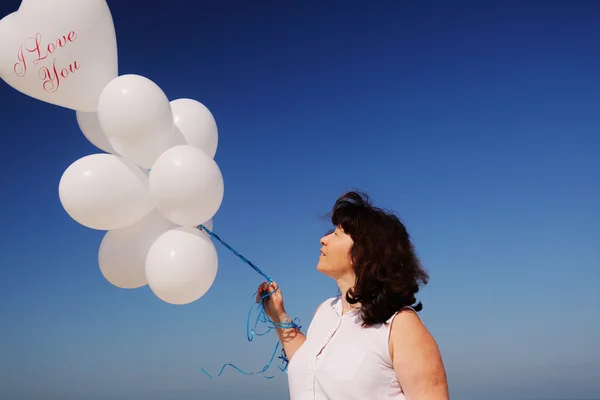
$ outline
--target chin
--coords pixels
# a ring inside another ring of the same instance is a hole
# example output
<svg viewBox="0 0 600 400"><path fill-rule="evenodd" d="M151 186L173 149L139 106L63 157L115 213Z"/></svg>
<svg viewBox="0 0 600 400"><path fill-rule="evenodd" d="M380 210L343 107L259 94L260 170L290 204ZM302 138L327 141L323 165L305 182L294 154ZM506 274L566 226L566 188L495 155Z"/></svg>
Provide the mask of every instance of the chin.
<svg viewBox="0 0 600 400"><path fill-rule="evenodd" d="M320 262L318 262L316 266L317 271L322 272L323 272L324 269L322 263Z"/></svg>
<svg viewBox="0 0 600 400"><path fill-rule="evenodd" d="M329 268L328 268L326 264L319 262L316 267L317 271L329 277L335 278L336 274L336 271Z"/></svg>
<svg viewBox="0 0 600 400"><path fill-rule="evenodd" d="M323 264L325 263L319 262L318 262L316 266L317 271L321 272L326 274L327 269L326 265Z"/></svg>

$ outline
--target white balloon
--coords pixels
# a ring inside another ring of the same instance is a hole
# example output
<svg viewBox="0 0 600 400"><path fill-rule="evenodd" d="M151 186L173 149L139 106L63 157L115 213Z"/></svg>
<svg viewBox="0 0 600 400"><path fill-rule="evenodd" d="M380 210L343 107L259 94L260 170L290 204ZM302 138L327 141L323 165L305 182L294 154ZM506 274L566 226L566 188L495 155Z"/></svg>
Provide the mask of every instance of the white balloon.
<svg viewBox="0 0 600 400"><path fill-rule="evenodd" d="M146 257L150 248L157 238L165 232L178 226L163 217L158 211L153 210L146 216L132 225L119 229L111 230L106 233L100 245L98 255L98 261L101 272L108 282L120 288L133 289L147 285L145 270Z"/></svg>
<svg viewBox="0 0 600 400"><path fill-rule="evenodd" d="M169 100L159 86L147 78L137 75L122 75L108 83L100 95L97 112L99 123L113 148L121 155L136 164L144 168L151 168L156 159L167 149L178 144L185 144L185 139L179 130L175 129Z"/></svg>
<svg viewBox="0 0 600 400"><path fill-rule="evenodd" d="M180 227L168 231L163 234L154 242L149 251L146 260L146 276L149 287L156 296L167 303L181 305L196 301L208 291L214 282L217 274L218 266L218 260L216 248L206 234L194 228L188 227Z"/></svg>
<svg viewBox="0 0 600 400"><path fill-rule="evenodd" d="M99 123L96 112L87 112L77 111L76 116L77 122L80 129L86 138L95 146L99 149L112 154L118 154L110 144Z"/></svg>
<svg viewBox="0 0 600 400"><path fill-rule="evenodd" d="M218 145L218 130L216 122L211 112L201 103L192 99L183 98L171 101L171 106L175 125L178 127L185 138L186 143L199 148L212 158L215 156Z"/></svg>
<svg viewBox="0 0 600 400"><path fill-rule="evenodd" d="M155 202L157 209L168 219L179 225L184 226L194 227L212 218L220 207L224 194L224 184L221 172L216 162L201 150L191 145L180 145L165 151L157 160L150 171L149 178L150 192Z"/></svg>
<svg viewBox="0 0 600 400"><path fill-rule="evenodd" d="M144 171L120 157L110 154L93 154L81 158L73 163L64 171L59 184L59 197L62 205L67 213L77 222L92 229L105 230L118 229L132 224L148 214L154 207L148 188L148 178Z"/></svg>
<svg viewBox="0 0 600 400"><path fill-rule="evenodd" d="M19 9L0 20L0 77L15 89L38 100L75 110L91 112L95 111L101 91L113 79L118 76L117 43L111 12L105 0L88 0L82 1L60 0L22 0Z"/></svg>

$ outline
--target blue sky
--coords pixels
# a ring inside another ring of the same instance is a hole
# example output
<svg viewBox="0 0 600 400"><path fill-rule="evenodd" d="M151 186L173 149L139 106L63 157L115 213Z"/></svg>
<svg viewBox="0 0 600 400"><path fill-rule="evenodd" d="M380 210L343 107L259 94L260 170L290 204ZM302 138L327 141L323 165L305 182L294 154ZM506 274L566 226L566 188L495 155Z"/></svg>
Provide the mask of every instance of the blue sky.
<svg viewBox="0 0 600 400"><path fill-rule="evenodd" d="M359 188L368 192L377 205L395 210L406 224L432 280L419 297L424 303L422 317L438 341L445 360L453 399L580 399L600 397L600 165L600 26L597 21L600 5L594 2L472 1L320 2L314 1L266 2L110 1L119 47L119 74L142 74L157 83L171 99L191 96L211 109L220 129L216 159L225 179L225 197L214 222L214 231L281 284L287 309L307 327L317 304L336 293L334 283L316 272L320 237L330 226L320 217L346 189ZM85 228L68 218L58 199L58 182L63 171L78 158L98 152L78 130L74 111L52 106L19 93L1 83L3 166L0 170L4 240L0 241L0 355L1 399L95 400L100 399L287 399L287 377L274 368L275 380L244 376L230 369L218 379L207 379L199 368L215 372L227 361L249 371L262 369L277 341L274 333L249 344L245 335L246 316L261 277L217 243L220 264L216 282L203 299L179 308L159 301L147 288L131 291L117 289L104 280L97 267L97 252L103 233ZM2 17L19 8L19 0L3 0L0 10Z"/></svg>

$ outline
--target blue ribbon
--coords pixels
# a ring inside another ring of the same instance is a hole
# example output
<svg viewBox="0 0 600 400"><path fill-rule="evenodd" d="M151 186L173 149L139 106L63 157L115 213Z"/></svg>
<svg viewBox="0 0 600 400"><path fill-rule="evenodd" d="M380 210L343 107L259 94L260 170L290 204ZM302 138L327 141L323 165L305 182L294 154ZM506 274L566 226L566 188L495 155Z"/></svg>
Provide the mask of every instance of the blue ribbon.
<svg viewBox="0 0 600 400"><path fill-rule="evenodd" d="M260 298L258 303L252 306L248 314L246 328L247 338L250 342L257 336L263 336L273 330L280 329L294 329L301 330L298 318L288 322L274 322L266 313L264 307L264 300L280 289L276 287L275 291L263 293ZM211 237L219 242L244 262L250 266L258 273L266 279L268 283L274 282L268 275L263 272L254 264L235 250L218 236L203 225L199 225L198 228L204 231ZM221 376L227 366L231 367L243 374L248 375L261 374L267 379L272 379L273 376L263 375L271 366L274 361L280 345L278 341L269 361L260 371L254 372L246 372L231 363L224 364L217 376ZM276 366L282 371L286 373L289 362L282 345L281 354L277 358L282 360L282 366ZM257 327L259 323L263 323L267 325L267 330L261 333L257 332ZM257 316L252 327L251 322L252 311L256 306ZM200 368L210 379L214 378L204 368ZM257 293L256 291L253 297L255 300Z"/></svg>

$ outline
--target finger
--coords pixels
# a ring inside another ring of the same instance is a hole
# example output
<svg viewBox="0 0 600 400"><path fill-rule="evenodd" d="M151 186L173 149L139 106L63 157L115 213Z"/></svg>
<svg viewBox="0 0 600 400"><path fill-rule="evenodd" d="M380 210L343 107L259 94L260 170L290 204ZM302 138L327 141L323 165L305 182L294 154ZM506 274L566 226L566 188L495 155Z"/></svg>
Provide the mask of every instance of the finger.
<svg viewBox="0 0 600 400"><path fill-rule="evenodd" d="M276 292L279 288L276 282L275 283L274 281L270 283L269 287L269 291L273 293L274 292Z"/></svg>
<svg viewBox="0 0 600 400"><path fill-rule="evenodd" d="M260 302L261 298L265 295L265 292L268 292L269 287L267 282L264 282L259 285L256 301L257 303Z"/></svg>
<svg viewBox="0 0 600 400"><path fill-rule="evenodd" d="M262 283L258 286L257 291L256 300L257 304L260 300L264 291L264 283Z"/></svg>

